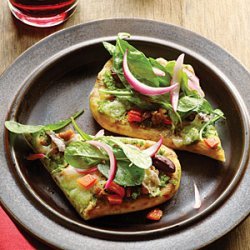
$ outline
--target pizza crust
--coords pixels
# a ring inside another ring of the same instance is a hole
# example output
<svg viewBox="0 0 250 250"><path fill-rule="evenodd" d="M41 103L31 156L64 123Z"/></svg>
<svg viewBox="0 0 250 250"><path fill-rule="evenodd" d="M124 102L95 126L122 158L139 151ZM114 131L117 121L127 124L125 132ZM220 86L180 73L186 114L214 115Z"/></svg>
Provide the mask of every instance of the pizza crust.
<svg viewBox="0 0 250 250"><path fill-rule="evenodd" d="M93 89L90 94L89 102L91 111L93 116L98 123L105 129L115 133L131 137L146 139L154 141L158 141L161 135L163 138L163 144L173 149L183 150L207 156L214 159L224 162L225 160L225 154L223 148L220 146L215 149L212 149L208 146L206 144L204 140L188 145L179 146L173 143L174 136L169 129L143 128L135 124L132 124L124 120L120 121L99 112L98 110L98 106L99 101L103 100L108 96L104 94L100 94L99 89L105 89L103 78L106 71L110 71L112 67L112 60L109 60L104 66L102 70L98 74L96 82ZM220 137L214 136L220 141L219 145L221 145Z"/></svg>

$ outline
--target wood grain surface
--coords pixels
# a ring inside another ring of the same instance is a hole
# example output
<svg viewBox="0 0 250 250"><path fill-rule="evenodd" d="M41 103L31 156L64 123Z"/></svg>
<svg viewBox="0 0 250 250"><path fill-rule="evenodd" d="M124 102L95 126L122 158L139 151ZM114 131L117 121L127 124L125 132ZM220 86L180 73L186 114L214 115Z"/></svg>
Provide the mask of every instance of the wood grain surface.
<svg viewBox="0 0 250 250"><path fill-rule="evenodd" d="M249 70L250 66L250 0L148 0L79 0L79 5L74 15L65 23L57 27L46 29L38 29L27 26L15 20L10 13L6 0L0 0L0 74L25 50L41 39L61 29L77 24L99 19L121 17L142 18L155 20L178 25L195 32L211 40L219 45L230 53L236 58ZM232 231L220 239L203 249L244 250L250 249L250 217Z"/></svg>

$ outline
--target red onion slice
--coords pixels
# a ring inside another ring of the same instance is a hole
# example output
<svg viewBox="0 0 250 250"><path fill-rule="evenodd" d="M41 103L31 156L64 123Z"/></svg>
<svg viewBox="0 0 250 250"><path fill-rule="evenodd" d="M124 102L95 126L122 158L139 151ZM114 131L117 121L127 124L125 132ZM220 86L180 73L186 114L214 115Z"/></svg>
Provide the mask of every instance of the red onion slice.
<svg viewBox="0 0 250 250"><path fill-rule="evenodd" d="M165 72L155 67L152 67L153 71L156 76L165 76Z"/></svg>
<svg viewBox="0 0 250 250"><path fill-rule="evenodd" d="M148 148L143 151L144 152L151 157L155 156L155 155L160 148L163 142L163 137L161 136L158 142L155 143L155 144Z"/></svg>
<svg viewBox="0 0 250 250"><path fill-rule="evenodd" d="M26 157L26 159L31 161L39 159L42 159L46 157L46 155L42 153L38 153L36 154L30 154L30 155Z"/></svg>
<svg viewBox="0 0 250 250"><path fill-rule="evenodd" d="M82 170L84 169L79 169L75 168L76 171L80 174L87 174L96 172L98 169L97 167L91 167L93 168L86 169Z"/></svg>
<svg viewBox="0 0 250 250"><path fill-rule="evenodd" d="M96 134L95 137L100 137L104 136L104 129L99 130Z"/></svg>
<svg viewBox="0 0 250 250"><path fill-rule="evenodd" d="M194 183L195 200L195 203L193 207L196 209L199 209L201 206L201 199L199 191L195 182Z"/></svg>
<svg viewBox="0 0 250 250"><path fill-rule="evenodd" d="M184 54L181 54L177 59L174 67L174 71L173 76L171 82L171 86L175 86L173 85L177 84L177 87L173 90L171 91L170 96L172 106L174 111L176 112L178 104L179 96L180 87L180 83L178 82L178 78L180 70L182 70L184 59Z"/></svg>
<svg viewBox="0 0 250 250"><path fill-rule="evenodd" d="M202 90L200 86L199 78L192 72L189 70L185 68L183 68L183 71L187 74L188 80L188 87L192 90L196 90L201 97L204 97L205 96L203 91Z"/></svg>
<svg viewBox="0 0 250 250"><path fill-rule="evenodd" d="M126 50L124 54L123 63L123 69L124 75L126 79L132 88L142 94L152 96L164 94L169 92L173 90L177 87L177 84L173 84L172 86L166 87L151 87L147 85L146 85L135 78L131 72L128 66L127 58L128 50Z"/></svg>
<svg viewBox="0 0 250 250"><path fill-rule="evenodd" d="M107 153L109 157L110 162L110 166L109 175L108 179L105 185L105 189L109 189L108 188L115 177L117 168L117 164L116 159L112 150L110 146L101 142L97 141L88 141L88 143L98 148L100 148L104 149Z"/></svg>

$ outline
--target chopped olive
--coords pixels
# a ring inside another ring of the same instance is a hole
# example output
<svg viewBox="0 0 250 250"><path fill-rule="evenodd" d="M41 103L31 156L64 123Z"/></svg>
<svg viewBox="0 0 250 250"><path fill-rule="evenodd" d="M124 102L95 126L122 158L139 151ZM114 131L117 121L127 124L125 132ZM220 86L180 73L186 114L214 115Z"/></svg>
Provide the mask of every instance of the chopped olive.
<svg viewBox="0 0 250 250"><path fill-rule="evenodd" d="M152 158L153 161L153 165L158 169L164 172L169 173L174 173L175 171L175 166L173 162L169 159L164 156L160 155L156 155L156 156Z"/></svg>

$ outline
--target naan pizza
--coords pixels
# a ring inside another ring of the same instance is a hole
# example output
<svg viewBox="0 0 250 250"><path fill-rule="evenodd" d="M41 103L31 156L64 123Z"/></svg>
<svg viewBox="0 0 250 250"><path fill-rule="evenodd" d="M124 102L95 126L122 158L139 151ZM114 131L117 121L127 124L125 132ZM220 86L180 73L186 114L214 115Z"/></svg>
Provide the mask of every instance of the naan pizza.
<svg viewBox="0 0 250 250"><path fill-rule="evenodd" d="M156 141L162 136L164 145L173 149L189 151L207 156L220 161L225 161L225 154L215 124L219 119L224 118L223 112L218 109L214 109L206 99L194 70L191 65L184 64L184 54L180 55L176 61L168 61L162 58L154 59L146 56L126 41L118 36L115 46L104 41L104 46L108 50L112 57L104 66L98 75L97 79L89 99L91 111L96 121L104 128L117 134Z"/></svg>

